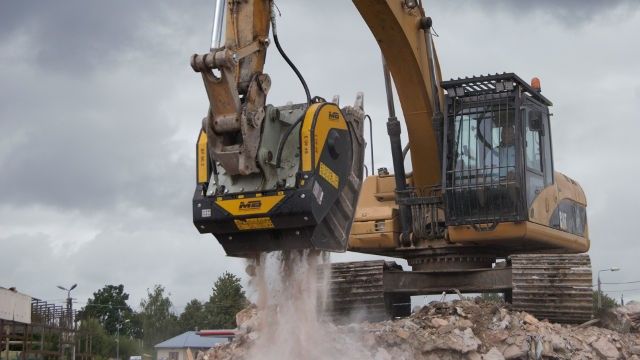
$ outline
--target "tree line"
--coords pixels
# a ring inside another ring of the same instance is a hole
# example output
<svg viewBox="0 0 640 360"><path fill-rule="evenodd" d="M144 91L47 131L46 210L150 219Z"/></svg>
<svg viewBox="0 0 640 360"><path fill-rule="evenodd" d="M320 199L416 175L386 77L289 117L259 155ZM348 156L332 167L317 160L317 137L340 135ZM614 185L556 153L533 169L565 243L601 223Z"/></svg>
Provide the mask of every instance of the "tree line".
<svg viewBox="0 0 640 360"><path fill-rule="evenodd" d="M230 329L236 327L235 314L247 306L248 302L239 278L228 272L226 272L215 281L210 298L206 302L193 298L179 315L175 312L170 295L162 285L156 285L147 290L147 296L141 300L137 311L128 306L129 294L124 291L124 285L107 285L95 292L84 307L78 312L79 333L91 335L91 352L101 358L115 358L117 342L119 343L120 359L126 359L131 355L154 354L153 346L189 330L204 329Z"/></svg>

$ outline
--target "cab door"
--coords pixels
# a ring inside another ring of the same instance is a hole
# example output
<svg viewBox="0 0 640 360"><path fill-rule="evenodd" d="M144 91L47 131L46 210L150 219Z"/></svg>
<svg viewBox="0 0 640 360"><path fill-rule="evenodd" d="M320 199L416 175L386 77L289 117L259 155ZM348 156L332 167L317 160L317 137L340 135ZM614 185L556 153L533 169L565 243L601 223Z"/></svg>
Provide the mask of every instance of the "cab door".
<svg viewBox="0 0 640 360"><path fill-rule="evenodd" d="M543 223L546 217L545 214L551 210L551 205L549 201L555 199L553 183L553 166L551 148L551 143L548 118L548 113L545 108L532 107L523 110L526 115L523 116L524 122L523 131L524 163L526 183L526 197L529 216L531 221Z"/></svg>

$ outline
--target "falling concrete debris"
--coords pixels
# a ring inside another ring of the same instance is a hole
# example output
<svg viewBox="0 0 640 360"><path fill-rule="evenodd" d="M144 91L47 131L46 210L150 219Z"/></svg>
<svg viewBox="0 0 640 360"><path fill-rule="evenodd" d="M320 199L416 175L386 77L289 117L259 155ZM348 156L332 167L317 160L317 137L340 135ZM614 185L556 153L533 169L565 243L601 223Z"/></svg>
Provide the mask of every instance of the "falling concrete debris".
<svg viewBox="0 0 640 360"><path fill-rule="evenodd" d="M403 359L466 359L470 360L533 359L629 359L640 360L640 334L632 332L623 333L593 326L580 327L557 324L538 319L527 313L511 311L507 305L475 300L460 300L449 303L434 302L416 312L410 317L396 320L373 323L366 322L337 326L327 321L320 321L319 325L323 335L321 339L311 339L304 355L305 359L371 359L380 360ZM199 354L198 360L250 359L251 349L268 330L257 326L261 315L255 306L238 313L239 334L234 341ZM282 353L280 359L293 359L286 353Z"/></svg>

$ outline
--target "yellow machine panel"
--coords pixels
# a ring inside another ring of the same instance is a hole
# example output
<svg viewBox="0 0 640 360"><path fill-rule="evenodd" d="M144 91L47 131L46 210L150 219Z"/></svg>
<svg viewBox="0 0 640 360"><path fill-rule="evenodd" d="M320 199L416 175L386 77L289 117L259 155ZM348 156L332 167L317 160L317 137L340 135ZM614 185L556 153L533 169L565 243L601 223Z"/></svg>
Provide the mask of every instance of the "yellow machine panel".
<svg viewBox="0 0 640 360"><path fill-rule="evenodd" d="M234 216L251 215L266 214L284 198L284 193L279 195L267 196L263 196L252 198L248 198L240 197L242 198L224 200L222 199L216 200L216 204L218 205Z"/></svg>
<svg viewBox="0 0 640 360"><path fill-rule="evenodd" d="M326 143L328 134L331 129L347 130L347 124L340 110L335 104L321 103L311 105L303 121L301 135L302 151L302 171L311 171L313 167L317 166L322 152Z"/></svg>
<svg viewBox="0 0 640 360"><path fill-rule="evenodd" d="M205 132L201 130L198 138L197 145L197 151L196 155L197 159L197 182L201 184L208 183L210 174L210 161L208 156L207 141L207 136Z"/></svg>

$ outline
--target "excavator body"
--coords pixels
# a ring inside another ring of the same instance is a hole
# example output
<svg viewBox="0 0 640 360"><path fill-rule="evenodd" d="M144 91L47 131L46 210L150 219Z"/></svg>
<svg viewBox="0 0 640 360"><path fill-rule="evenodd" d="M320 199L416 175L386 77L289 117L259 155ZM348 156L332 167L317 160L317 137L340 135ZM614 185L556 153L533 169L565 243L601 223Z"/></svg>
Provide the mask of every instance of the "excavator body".
<svg viewBox="0 0 640 360"><path fill-rule="evenodd" d="M397 264L380 261L339 264L333 267L332 312L338 317L358 310L381 316L405 316L410 309L410 296L447 292L502 292L515 307L552 320L578 322L591 318L591 275L585 193L574 180L554 170L549 108L553 103L542 94L538 78L530 84L512 73L467 77L443 82L434 42L431 21L419 0L352 0L381 49L389 115L386 124L393 164L393 174L384 169L364 180L363 95L359 94L354 105L340 108L337 102L311 97L305 81L278 41L273 0L217 0L211 51L191 58L191 67L202 75L210 106L197 142L197 184L193 200L193 219L198 232L214 234L228 255L254 258L263 252L308 249L339 252L347 250L406 259L413 271L405 271ZM274 107L265 103L272 81L263 71L270 30L277 49L299 78L305 90L307 103ZM400 135L402 128L395 111L393 94L395 88L400 101L409 142L403 147ZM410 157L411 171L405 171L405 155ZM222 25L226 17L226 38L222 44Z"/></svg>
<svg viewBox="0 0 640 360"><path fill-rule="evenodd" d="M516 75L504 73L442 82L447 98L447 114L444 125L442 186L434 196L421 197L414 194L407 200L412 214L412 237L410 248L434 249L434 256L461 252L461 247L466 247L475 253L483 252L495 256L543 251L562 253L580 253L588 251L590 245L586 217L586 198L582 189L574 180L554 170L548 107L552 105L551 101ZM366 179L360 196L349 244L350 250L377 253L381 255L396 256L406 252L400 238L402 234L393 176L381 174ZM413 179L409 176L408 185L411 189Z"/></svg>

